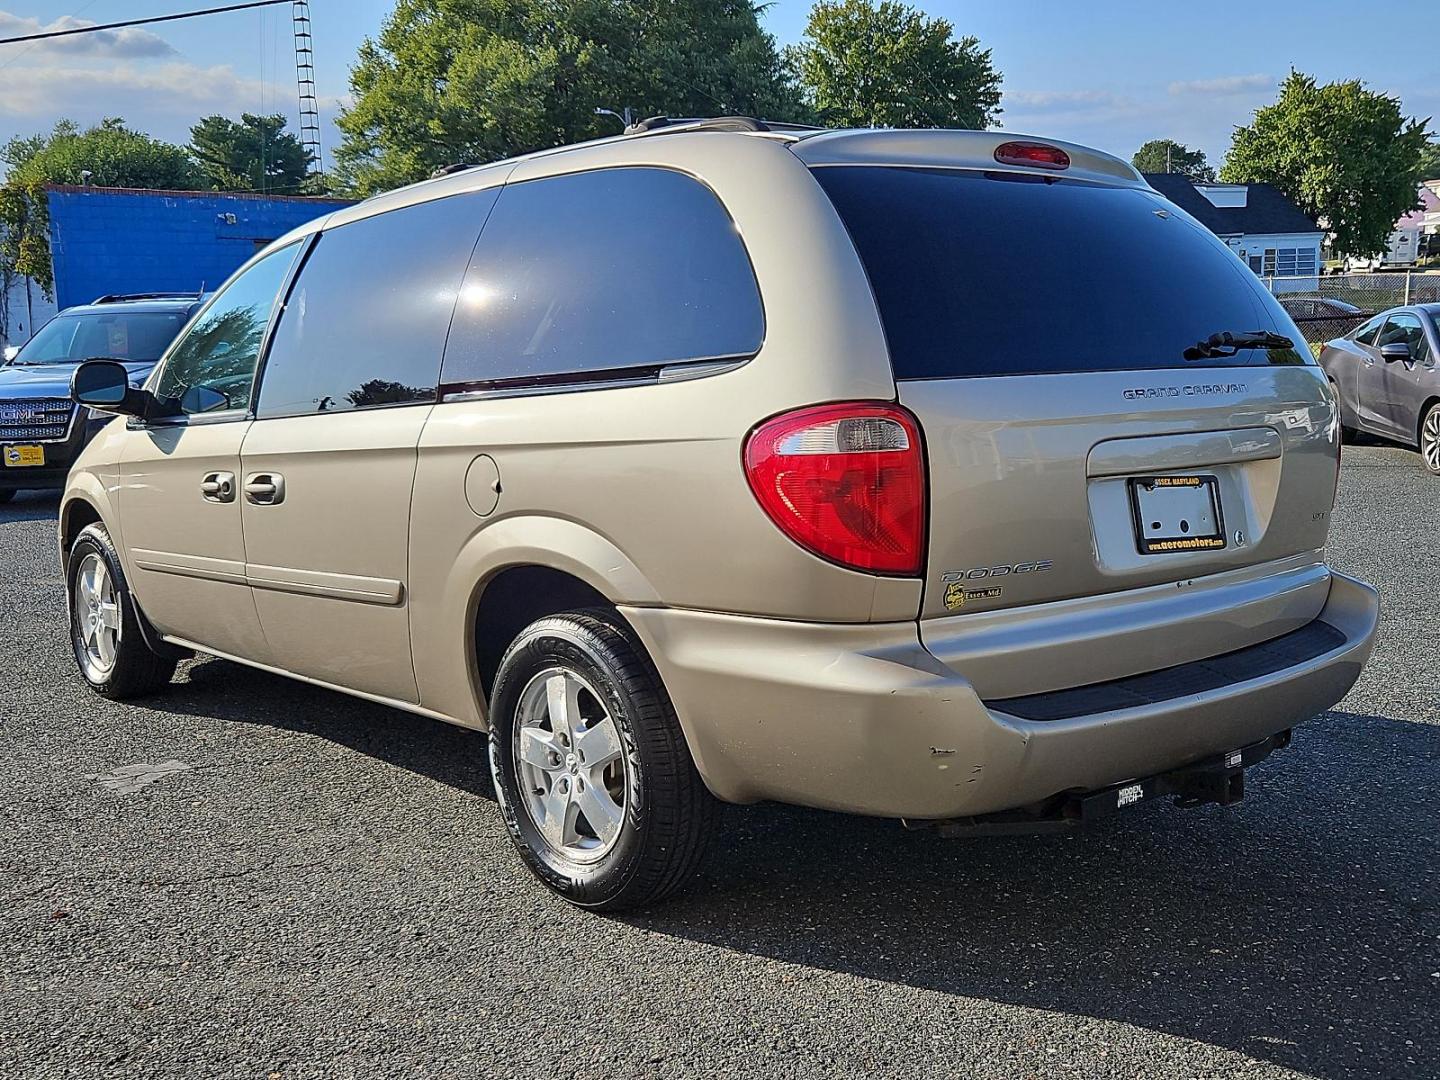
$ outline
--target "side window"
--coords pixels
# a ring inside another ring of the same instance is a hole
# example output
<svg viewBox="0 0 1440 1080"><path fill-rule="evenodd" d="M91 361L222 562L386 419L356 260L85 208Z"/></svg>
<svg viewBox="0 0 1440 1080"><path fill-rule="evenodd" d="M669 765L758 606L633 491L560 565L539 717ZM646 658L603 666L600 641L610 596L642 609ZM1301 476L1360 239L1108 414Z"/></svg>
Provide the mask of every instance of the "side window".
<svg viewBox="0 0 1440 1080"><path fill-rule="evenodd" d="M1390 317L1379 337L1377 344L1405 343L1409 346L1412 359L1425 362L1428 352L1428 345L1418 317L1410 314L1398 314Z"/></svg>
<svg viewBox="0 0 1440 1080"><path fill-rule="evenodd" d="M263 418L435 401L446 337L465 270L481 229L498 196L497 188L417 204L328 229L321 234L298 275L279 320L261 378L257 416Z"/></svg>
<svg viewBox="0 0 1440 1080"><path fill-rule="evenodd" d="M1377 333L1384 322L1384 317L1376 317L1363 325L1354 332L1353 340L1363 345L1375 345Z"/></svg>
<svg viewBox="0 0 1440 1080"><path fill-rule="evenodd" d="M225 286L195 320L169 353L154 389L159 398L176 401L185 414L249 408L258 355L280 290L301 245L288 245L255 262Z"/></svg>
<svg viewBox="0 0 1440 1080"><path fill-rule="evenodd" d="M754 273L736 228L716 196L700 182L673 170L629 166L524 182L506 186L483 232L461 290L441 378L445 391L476 389L499 383L524 384L614 369L643 368L694 360L749 357L760 349L765 321Z"/></svg>

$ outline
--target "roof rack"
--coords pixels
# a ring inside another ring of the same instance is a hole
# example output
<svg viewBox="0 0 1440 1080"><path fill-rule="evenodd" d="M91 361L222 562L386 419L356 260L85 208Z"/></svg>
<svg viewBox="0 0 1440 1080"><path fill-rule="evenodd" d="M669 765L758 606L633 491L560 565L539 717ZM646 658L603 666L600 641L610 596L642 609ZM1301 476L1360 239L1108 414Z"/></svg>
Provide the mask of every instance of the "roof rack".
<svg viewBox="0 0 1440 1080"><path fill-rule="evenodd" d="M156 292L125 294L105 294L95 299L92 304L97 305L121 302L157 300L199 300L203 295L203 290L191 292Z"/></svg>
<svg viewBox="0 0 1440 1080"><path fill-rule="evenodd" d="M726 116L706 118L673 118L661 115L642 120L626 128L623 134L632 136L686 131L763 132L819 131L824 129L805 125L763 120L746 116Z"/></svg>

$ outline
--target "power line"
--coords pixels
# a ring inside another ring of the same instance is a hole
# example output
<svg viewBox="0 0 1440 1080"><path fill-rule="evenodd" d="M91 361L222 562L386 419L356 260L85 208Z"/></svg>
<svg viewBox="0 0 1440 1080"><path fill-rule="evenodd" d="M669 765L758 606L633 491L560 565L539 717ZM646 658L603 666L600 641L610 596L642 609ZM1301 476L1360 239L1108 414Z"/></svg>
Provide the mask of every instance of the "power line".
<svg viewBox="0 0 1440 1080"><path fill-rule="evenodd" d="M0 39L0 45L37 41L87 33L98 32L174 21L229 12L252 9L292 2L292 0L250 0L250 2L234 4L213 8L104 24L47 31L26 35Z"/></svg>

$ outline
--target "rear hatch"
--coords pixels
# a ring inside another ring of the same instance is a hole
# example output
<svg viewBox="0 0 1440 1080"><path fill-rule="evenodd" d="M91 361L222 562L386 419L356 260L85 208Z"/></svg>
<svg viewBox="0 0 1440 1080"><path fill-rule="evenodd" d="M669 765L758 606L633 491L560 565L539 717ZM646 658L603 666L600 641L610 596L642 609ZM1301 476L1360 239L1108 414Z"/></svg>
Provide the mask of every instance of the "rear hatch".
<svg viewBox="0 0 1440 1080"><path fill-rule="evenodd" d="M1187 580L1317 551L1324 546L1334 491L1337 438L1325 383L1290 319L1246 266L1203 226L1118 166L1106 175L938 166L932 160L923 165L815 163L813 171L845 222L868 273L888 339L900 400L920 420L930 469L929 541L922 618L953 617ZM1282 335L1296 346L1230 349L1193 347L1218 333Z"/></svg>

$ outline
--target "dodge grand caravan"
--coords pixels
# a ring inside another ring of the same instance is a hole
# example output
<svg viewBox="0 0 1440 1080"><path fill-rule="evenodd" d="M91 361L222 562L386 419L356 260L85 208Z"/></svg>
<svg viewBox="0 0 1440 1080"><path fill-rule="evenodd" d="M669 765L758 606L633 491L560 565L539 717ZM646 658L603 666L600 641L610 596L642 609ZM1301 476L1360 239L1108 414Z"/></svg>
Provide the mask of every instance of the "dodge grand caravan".
<svg viewBox="0 0 1440 1080"><path fill-rule="evenodd" d="M712 830L716 804L777 800L966 833L1067 828L1151 797L1227 805L1241 796L1245 771L1348 691L1369 654L1378 617L1375 592L1325 565L1340 446L1335 401L1287 315L1225 246L1118 159L1078 146L990 132L790 130L734 119L647 125L625 136L459 171L339 211L276 242L240 270L196 317L141 390L105 361L80 367L72 389L79 403L117 413L71 472L59 522L76 660L97 692L120 699L157 690L191 651L224 657L484 732L501 813L519 854L549 887L583 906L611 909L657 901L688 878Z"/></svg>

